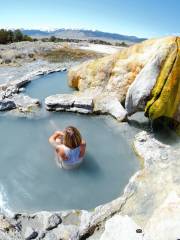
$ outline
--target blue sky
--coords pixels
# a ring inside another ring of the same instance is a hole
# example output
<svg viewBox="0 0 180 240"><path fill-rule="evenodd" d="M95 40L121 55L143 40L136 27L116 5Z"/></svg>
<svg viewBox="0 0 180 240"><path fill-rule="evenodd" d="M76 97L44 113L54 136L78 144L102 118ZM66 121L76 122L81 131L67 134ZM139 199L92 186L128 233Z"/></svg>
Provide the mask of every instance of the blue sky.
<svg viewBox="0 0 180 240"><path fill-rule="evenodd" d="M180 0L0 0L0 28L37 28L80 28L106 31L120 33L120 34L135 35L141 37L153 37L174 34L180 34Z"/></svg>

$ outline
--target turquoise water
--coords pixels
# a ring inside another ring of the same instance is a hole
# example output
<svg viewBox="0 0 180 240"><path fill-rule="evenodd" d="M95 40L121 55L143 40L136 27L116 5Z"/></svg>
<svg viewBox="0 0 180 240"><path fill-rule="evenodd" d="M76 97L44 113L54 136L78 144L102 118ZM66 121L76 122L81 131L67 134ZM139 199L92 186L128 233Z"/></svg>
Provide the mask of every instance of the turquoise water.
<svg viewBox="0 0 180 240"><path fill-rule="evenodd" d="M68 86L67 81L67 72L59 72L55 73L52 73L41 77L36 80L32 81L26 89L26 94L34 98L37 98L41 100L42 101L48 96L60 93L72 93L74 90Z"/></svg>
<svg viewBox="0 0 180 240"><path fill-rule="evenodd" d="M96 117L69 113L54 113L50 113L31 119L0 115L0 133L1 131L0 144L1 151L0 154L0 192L0 205L1 211L28 211L30 212L44 210L60 210L77 208L80 209L89 209L112 200L120 195L131 177L139 167L138 161L131 148L131 143L124 133L117 129L122 125L117 123L112 118L103 116ZM73 125L80 129L82 136L87 140L87 151L84 163L79 169L69 171L58 168L55 159L55 155L53 150L48 141L49 136L57 129L63 129L69 125ZM27 87L26 93L33 97L37 97L42 100L49 95L62 92L71 92L72 90L67 85L66 73L55 73L40 78L33 81ZM133 128L129 127L133 133Z"/></svg>

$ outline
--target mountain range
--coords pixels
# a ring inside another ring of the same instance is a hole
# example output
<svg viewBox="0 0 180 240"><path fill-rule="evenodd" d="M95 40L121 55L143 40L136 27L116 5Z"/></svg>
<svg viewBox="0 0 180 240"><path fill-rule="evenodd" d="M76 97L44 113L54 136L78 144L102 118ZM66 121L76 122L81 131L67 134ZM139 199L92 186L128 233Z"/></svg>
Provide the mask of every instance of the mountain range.
<svg viewBox="0 0 180 240"><path fill-rule="evenodd" d="M108 41L120 41L136 43L139 42L146 40L146 38L139 38L135 36L131 36L114 33L104 32L96 30L95 31L91 30L77 29L68 29L60 28L62 29L49 30L29 29L21 29L21 31L25 34L35 38L44 38L54 36L60 38L67 39L76 39L85 40L96 39Z"/></svg>

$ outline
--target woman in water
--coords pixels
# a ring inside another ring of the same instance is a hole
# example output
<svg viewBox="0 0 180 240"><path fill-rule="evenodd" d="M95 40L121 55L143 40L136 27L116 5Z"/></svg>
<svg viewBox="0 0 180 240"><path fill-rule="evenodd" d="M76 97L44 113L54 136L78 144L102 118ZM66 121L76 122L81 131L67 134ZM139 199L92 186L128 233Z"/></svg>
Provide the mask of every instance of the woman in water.
<svg viewBox="0 0 180 240"><path fill-rule="evenodd" d="M55 148L58 158L58 162L60 166L66 169L72 169L79 166L82 162L85 154L86 144L85 140L83 140L80 133L77 128L76 128L72 126L68 126L63 132L61 131L56 131L49 139L50 144Z"/></svg>

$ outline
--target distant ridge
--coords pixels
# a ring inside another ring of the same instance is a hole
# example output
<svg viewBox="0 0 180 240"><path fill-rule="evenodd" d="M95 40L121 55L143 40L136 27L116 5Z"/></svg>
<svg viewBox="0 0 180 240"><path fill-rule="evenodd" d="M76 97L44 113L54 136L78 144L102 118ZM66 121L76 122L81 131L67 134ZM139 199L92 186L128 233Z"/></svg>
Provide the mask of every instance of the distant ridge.
<svg viewBox="0 0 180 240"><path fill-rule="evenodd" d="M49 30L31 29L29 30L25 29L21 29L21 30L23 33L32 37L38 38L49 37L53 36L61 38L78 39L84 40L93 39L97 39L109 41L120 41L136 43L139 42L146 40L146 38L139 38L135 36L130 36L113 33L104 32L96 30L96 31L91 30L77 29L66 29L60 28L62 29Z"/></svg>

